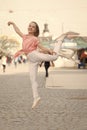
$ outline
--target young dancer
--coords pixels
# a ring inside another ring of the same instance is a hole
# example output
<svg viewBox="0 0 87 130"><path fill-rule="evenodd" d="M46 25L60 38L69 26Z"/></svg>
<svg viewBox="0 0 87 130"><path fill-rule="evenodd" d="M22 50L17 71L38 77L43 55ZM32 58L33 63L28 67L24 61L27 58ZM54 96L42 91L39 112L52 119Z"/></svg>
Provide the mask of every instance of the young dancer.
<svg viewBox="0 0 87 130"><path fill-rule="evenodd" d="M26 54L29 61L29 67L30 77L32 88L34 101L33 102L32 108L35 108L38 103L40 100L41 99L38 92L38 87L37 76L38 66L39 62L44 61L53 61L57 59L59 55L59 52L61 48L63 39L69 34L63 34L59 37L57 39L57 43L55 43L55 45L54 50L49 49L42 46L40 43L38 38L39 34L39 27L37 23L33 21L31 22L30 23L28 27L28 34L23 34L14 22L9 21L8 24L8 26L12 25L16 33L21 37L23 41L22 45L22 49L15 54L14 57L14 58L20 55L25 53ZM39 52L39 49L42 50L43 53Z"/></svg>

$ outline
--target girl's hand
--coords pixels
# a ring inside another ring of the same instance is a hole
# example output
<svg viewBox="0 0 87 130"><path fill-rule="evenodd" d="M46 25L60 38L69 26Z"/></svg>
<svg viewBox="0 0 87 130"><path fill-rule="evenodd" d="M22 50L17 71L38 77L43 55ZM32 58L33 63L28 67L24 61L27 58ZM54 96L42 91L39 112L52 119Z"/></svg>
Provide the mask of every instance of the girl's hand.
<svg viewBox="0 0 87 130"><path fill-rule="evenodd" d="M52 54L56 54L57 53L52 50L49 50L49 54L54 55Z"/></svg>
<svg viewBox="0 0 87 130"><path fill-rule="evenodd" d="M8 22L8 26L9 26L14 23L10 21Z"/></svg>
<svg viewBox="0 0 87 130"><path fill-rule="evenodd" d="M56 55L58 53L54 52L52 53Z"/></svg>

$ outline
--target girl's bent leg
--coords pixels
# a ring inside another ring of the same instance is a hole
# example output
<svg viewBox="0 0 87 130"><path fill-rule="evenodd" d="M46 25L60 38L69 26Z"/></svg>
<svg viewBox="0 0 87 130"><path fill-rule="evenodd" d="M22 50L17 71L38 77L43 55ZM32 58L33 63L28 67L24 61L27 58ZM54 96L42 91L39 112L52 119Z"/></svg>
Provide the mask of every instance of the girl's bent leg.
<svg viewBox="0 0 87 130"><path fill-rule="evenodd" d="M63 41L66 36L66 34L63 34L59 37L58 37L56 41L57 41L55 44L54 49L54 53L55 51L58 55L60 51L62 46Z"/></svg>
<svg viewBox="0 0 87 130"><path fill-rule="evenodd" d="M59 41L55 43L54 50L52 50L58 54L59 54L62 44L62 41Z"/></svg>
<svg viewBox="0 0 87 130"><path fill-rule="evenodd" d="M53 61L57 59L58 57L58 55L57 54L53 55L47 54L42 53L36 50L34 51L33 51L30 53L28 55L29 60L34 63L36 62L49 61Z"/></svg>

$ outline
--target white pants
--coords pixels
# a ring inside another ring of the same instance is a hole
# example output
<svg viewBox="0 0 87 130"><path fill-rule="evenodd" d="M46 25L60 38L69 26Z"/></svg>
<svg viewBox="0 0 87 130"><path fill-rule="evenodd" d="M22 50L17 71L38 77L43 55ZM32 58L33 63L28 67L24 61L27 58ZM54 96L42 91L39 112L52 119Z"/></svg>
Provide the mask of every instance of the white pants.
<svg viewBox="0 0 87 130"><path fill-rule="evenodd" d="M27 56L29 60L29 67L30 77L32 88L33 93L33 97L35 100L38 96L39 98L38 89L38 84L37 77L38 67L38 63L42 61L55 61L58 57L60 55L58 55L59 52L61 48L62 42L63 41L58 41L58 43L55 43L54 51L58 54L56 54L53 55L47 54L42 53L37 50L35 50L28 54Z"/></svg>

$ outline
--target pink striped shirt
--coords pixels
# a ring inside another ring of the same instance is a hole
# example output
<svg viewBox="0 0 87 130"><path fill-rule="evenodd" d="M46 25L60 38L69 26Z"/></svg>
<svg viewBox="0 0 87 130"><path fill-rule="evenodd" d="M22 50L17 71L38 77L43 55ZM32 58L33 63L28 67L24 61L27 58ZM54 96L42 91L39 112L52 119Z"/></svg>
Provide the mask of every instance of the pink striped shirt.
<svg viewBox="0 0 87 130"><path fill-rule="evenodd" d="M23 40L22 45L22 49L15 53L14 58L15 58L22 54L29 54L27 53L34 51L32 50L36 50L39 42L38 38L34 36L25 35L24 34L22 38Z"/></svg>

